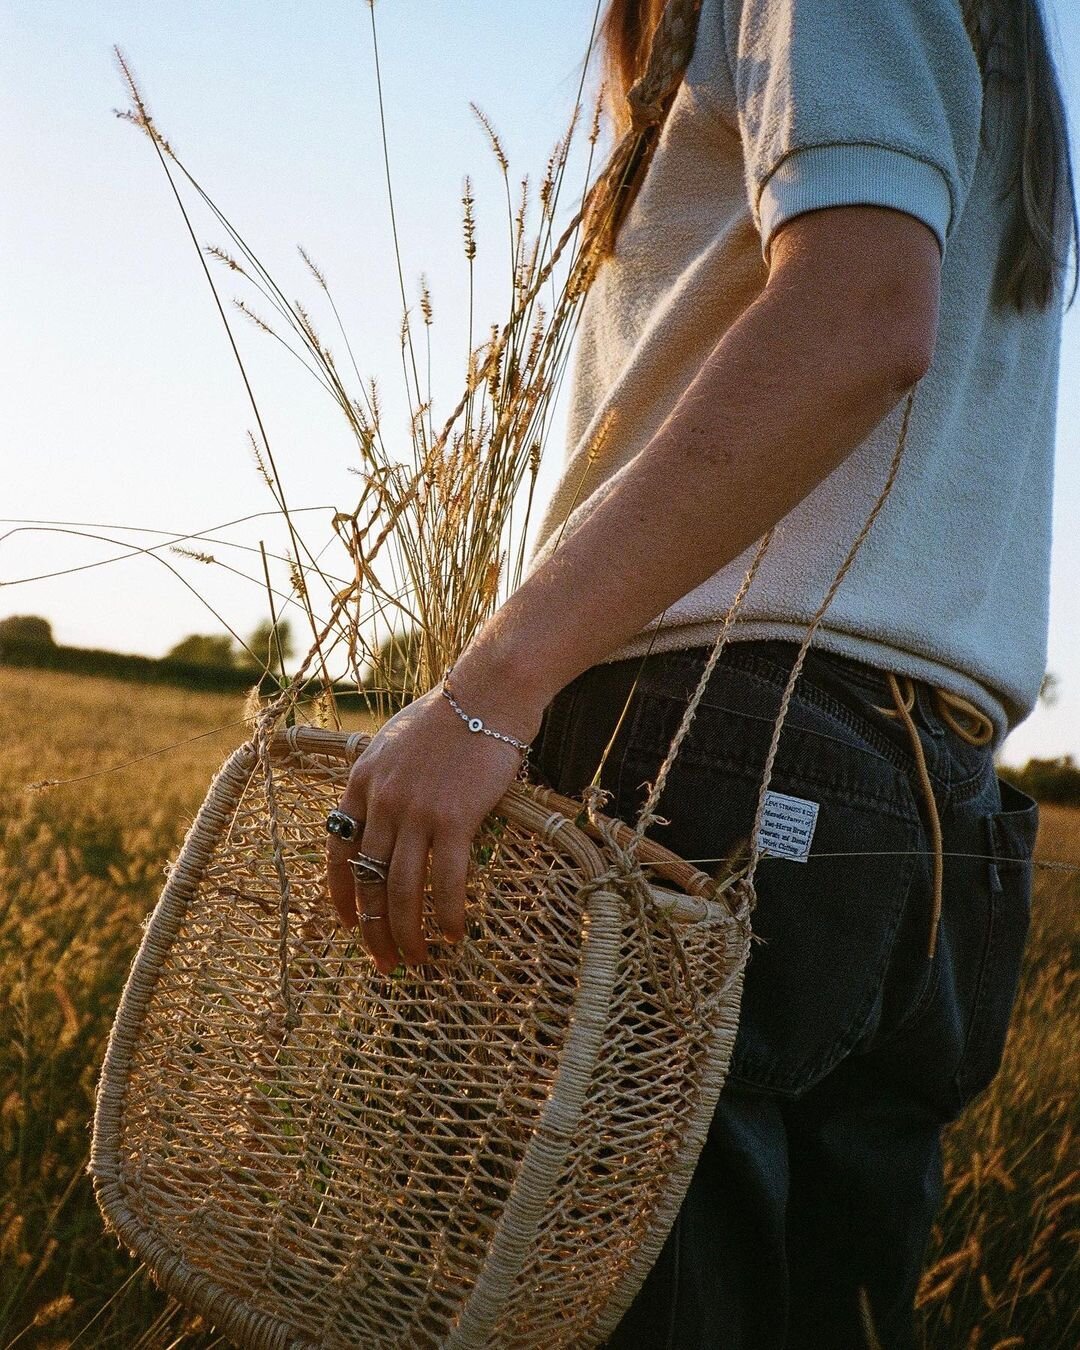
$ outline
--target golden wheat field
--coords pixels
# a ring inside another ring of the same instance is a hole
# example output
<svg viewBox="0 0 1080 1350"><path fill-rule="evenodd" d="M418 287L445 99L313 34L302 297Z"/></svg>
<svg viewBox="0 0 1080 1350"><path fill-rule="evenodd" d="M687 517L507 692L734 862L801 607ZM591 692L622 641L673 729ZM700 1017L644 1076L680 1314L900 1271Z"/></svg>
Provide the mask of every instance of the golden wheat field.
<svg viewBox="0 0 1080 1350"><path fill-rule="evenodd" d="M245 737L240 698L33 671L0 669L0 699L5 737L0 759L0 1146L4 1165L0 1207L0 1347L206 1347L223 1343L154 1288L146 1275L103 1233L86 1171L95 1079L113 1012L146 916L217 764ZM1020 998L1002 1072L947 1135L947 1198L939 1217L919 1300L926 1347L1052 1350L1076 1345L1080 1334L1077 1109L1076 1048L1080 1041L1076 954L1080 939L1080 873L1046 870L1038 874L1032 930ZM1045 807L1039 845L1040 857L1080 861L1080 813ZM47 791L25 791L31 781L74 778ZM162 755L148 752L181 741Z"/></svg>

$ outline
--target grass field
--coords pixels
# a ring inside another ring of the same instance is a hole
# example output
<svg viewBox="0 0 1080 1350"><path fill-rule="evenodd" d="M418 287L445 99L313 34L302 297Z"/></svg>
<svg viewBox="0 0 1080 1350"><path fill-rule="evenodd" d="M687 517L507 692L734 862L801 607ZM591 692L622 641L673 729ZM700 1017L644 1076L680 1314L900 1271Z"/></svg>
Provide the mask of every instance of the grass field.
<svg viewBox="0 0 1080 1350"><path fill-rule="evenodd" d="M216 766L244 737L239 699L43 672L0 669L0 700L5 738L0 767L0 1347L202 1347L221 1343L162 1295L102 1230L86 1171L94 1083L118 997L147 914ZM1080 873L1039 872L1033 922L1019 1003L1002 1072L947 1135L947 1196L934 1235L919 1302L928 1348L1066 1350L1078 1341L1080 1163L1075 1145L1080 1007L1076 995ZM1039 856L1080 861L1080 813L1044 807ZM27 793L24 784L44 779L77 779L47 792ZM186 742L162 755L137 758L173 742ZM98 773L122 760L134 760L116 772Z"/></svg>

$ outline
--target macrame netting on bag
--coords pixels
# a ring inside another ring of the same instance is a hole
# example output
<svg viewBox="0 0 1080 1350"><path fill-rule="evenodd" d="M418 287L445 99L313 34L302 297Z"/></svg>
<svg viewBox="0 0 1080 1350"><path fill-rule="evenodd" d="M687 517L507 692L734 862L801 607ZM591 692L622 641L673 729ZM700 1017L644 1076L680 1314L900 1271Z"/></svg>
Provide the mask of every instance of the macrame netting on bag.
<svg viewBox="0 0 1080 1350"><path fill-rule="evenodd" d="M381 976L353 933L336 925L325 882L324 824L369 736L279 723L348 597L343 597L291 683L259 716L253 736L222 764L172 866L124 989L99 1083L90 1169L105 1221L164 1287L241 1346L476 1350L588 1349L609 1336L659 1254L686 1192L731 1060L750 933L758 831L783 720L812 636L896 479L911 410L909 396L887 482L809 627L779 708L746 865L718 878L706 875L647 837L666 779L771 538L762 539L635 825L603 815L604 792L591 787L575 802L529 782L514 783L473 842L464 943L442 944L429 895L424 897L430 961L401 979ZM590 202L618 201L627 168L650 149L690 50L700 0L668 0L645 74L630 93L633 123L536 285L541 285ZM586 287L596 258L586 241L571 272Z"/></svg>
<svg viewBox="0 0 1080 1350"><path fill-rule="evenodd" d="M648 911L628 902L608 878L613 855L573 822L582 807L544 789L514 785L475 842L466 941L457 947L432 943L434 958L415 978L383 978L349 932L334 926L319 854L311 850L366 738L301 726L285 729L270 744L281 852L292 890L284 957L289 1003L282 998L281 893L257 751L242 746L219 771L170 875L125 992L101 1089L93 1171L109 1221L170 1289L244 1344L352 1346L586 1346L613 1296L631 1295L658 1251L689 1180L734 1038L746 939L746 890L724 890L648 840L639 857L671 884L651 883Z"/></svg>

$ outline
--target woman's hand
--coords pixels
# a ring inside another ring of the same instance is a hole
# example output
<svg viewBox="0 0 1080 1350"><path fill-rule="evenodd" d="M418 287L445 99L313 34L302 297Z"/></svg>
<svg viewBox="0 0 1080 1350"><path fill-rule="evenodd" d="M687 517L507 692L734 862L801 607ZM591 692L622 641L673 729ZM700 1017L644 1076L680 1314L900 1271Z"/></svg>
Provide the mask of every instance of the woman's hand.
<svg viewBox="0 0 1080 1350"><path fill-rule="evenodd" d="M430 856L430 881L439 927L449 943L463 939L466 884L471 844L482 823L516 778L522 754L509 744L469 730L437 687L405 706L381 728L353 765L339 808L361 824L350 841L327 834L327 875L330 894L340 921L351 928L360 917L361 938L381 972L388 973L399 963L398 948L407 963L420 964L429 958L422 928L422 903ZM492 728L529 743L538 732L542 715L517 709L517 726L492 718ZM360 851L389 865L386 883L355 881L349 862ZM481 704L467 702L454 681L453 692L470 713Z"/></svg>

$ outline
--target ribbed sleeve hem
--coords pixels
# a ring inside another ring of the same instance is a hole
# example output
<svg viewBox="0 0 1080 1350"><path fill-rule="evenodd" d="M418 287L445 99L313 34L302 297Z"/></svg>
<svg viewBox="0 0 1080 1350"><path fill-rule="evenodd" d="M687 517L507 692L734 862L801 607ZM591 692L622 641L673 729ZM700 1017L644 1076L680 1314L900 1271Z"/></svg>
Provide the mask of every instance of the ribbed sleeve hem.
<svg viewBox="0 0 1080 1350"><path fill-rule="evenodd" d="M951 197L948 182L942 171L932 164L901 151L877 145L842 143L808 147L786 156L765 183L758 201L762 254L767 262L773 233L784 221L809 210L842 205L878 205L901 210L922 220L936 234L943 257L951 216Z"/></svg>

